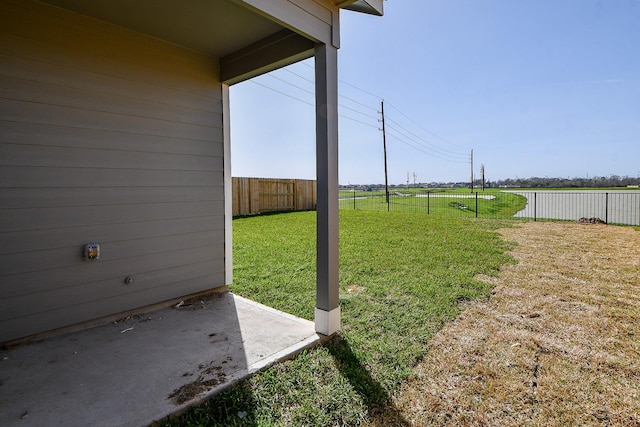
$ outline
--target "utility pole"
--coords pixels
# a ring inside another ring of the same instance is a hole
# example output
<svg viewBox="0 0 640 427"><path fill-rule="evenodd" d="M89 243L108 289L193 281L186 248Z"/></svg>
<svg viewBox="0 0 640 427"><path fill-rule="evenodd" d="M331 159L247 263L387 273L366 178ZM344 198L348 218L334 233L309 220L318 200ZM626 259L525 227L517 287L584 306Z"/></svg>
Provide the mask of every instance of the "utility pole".
<svg viewBox="0 0 640 427"><path fill-rule="evenodd" d="M386 200L388 211L390 210L389 200L388 177L387 159L386 136L385 125L384 106L384 102L385 101L381 100L381 112L382 120L381 118L382 126L383 139L384 157L385 183L385 192Z"/></svg>
<svg viewBox="0 0 640 427"><path fill-rule="evenodd" d="M484 193L485 189L485 169L484 164L481 164L480 168L480 172L482 181L482 190Z"/></svg>
<svg viewBox="0 0 640 427"><path fill-rule="evenodd" d="M470 179L471 183L470 187L471 193L473 193L474 187L474 183L473 164L473 149L471 150L470 159Z"/></svg>

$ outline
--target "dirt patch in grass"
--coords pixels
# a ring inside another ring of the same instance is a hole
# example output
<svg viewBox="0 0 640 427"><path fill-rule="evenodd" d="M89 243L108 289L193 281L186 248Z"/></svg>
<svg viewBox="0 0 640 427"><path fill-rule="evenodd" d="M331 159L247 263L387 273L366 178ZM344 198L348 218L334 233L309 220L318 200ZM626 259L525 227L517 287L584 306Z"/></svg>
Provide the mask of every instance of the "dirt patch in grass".
<svg viewBox="0 0 640 427"><path fill-rule="evenodd" d="M353 284L350 284L345 287L347 293L350 294L354 294L356 295L362 293L366 289L365 287Z"/></svg>
<svg viewBox="0 0 640 427"><path fill-rule="evenodd" d="M459 317L436 334L429 344L429 350L413 375L394 398L395 405L412 425L640 425L640 233L631 228L601 225L531 222L501 231L505 238L518 244L511 253L518 264L506 266L498 277L483 277L495 285L489 300L470 303Z"/></svg>
<svg viewBox="0 0 640 427"><path fill-rule="evenodd" d="M168 397L174 404L179 405L192 400L212 388L221 384L225 381L226 377L222 370L222 368L211 363L203 365L199 365L199 374L197 379L180 387L175 389ZM185 373L182 377L188 377L194 374L190 372Z"/></svg>

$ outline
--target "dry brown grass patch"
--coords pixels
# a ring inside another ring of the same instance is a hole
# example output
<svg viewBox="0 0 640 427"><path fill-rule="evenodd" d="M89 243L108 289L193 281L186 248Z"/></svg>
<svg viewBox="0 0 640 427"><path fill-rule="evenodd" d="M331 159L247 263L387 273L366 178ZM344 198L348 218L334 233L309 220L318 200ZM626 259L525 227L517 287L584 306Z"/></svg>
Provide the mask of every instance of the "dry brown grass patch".
<svg viewBox="0 0 640 427"><path fill-rule="evenodd" d="M487 278L495 287L489 301L470 303L460 316L437 334L430 343L430 349L414 375L395 397L395 404L413 425L640 425L640 234L632 228L543 222L531 222L501 231L505 238L518 244L511 254L519 263L507 266L498 278Z"/></svg>

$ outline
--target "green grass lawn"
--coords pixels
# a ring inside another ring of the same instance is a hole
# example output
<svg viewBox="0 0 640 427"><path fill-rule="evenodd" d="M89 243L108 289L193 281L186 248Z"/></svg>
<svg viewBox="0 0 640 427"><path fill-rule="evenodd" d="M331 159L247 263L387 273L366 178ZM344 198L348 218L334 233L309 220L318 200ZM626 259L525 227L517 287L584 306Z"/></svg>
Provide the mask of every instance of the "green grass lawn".
<svg viewBox="0 0 640 427"><path fill-rule="evenodd" d="M340 211L340 298L342 314L342 331L325 344L304 352L292 359L275 365L215 396L205 404L164 422L167 426L221 425L304 426L357 425L373 420L380 411L393 415L394 409L390 397L408 376L427 349L429 340L442 325L457 315L460 302L485 297L491 289L489 285L474 279L477 274L496 275L502 266L512 260L504 253L510 246L494 231L500 227L510 226L508 222L428 216L402 212ZM312 321L315 304L315 211L234 219L234 275L233 292Z"/></svg>

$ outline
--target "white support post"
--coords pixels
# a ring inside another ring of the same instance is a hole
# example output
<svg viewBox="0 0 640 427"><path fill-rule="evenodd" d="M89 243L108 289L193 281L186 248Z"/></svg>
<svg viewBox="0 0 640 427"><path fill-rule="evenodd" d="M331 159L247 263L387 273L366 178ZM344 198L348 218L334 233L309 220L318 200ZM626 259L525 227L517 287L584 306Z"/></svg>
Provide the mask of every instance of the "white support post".
<svg viewBox="0 0 640 427"><path fill-rule="evenodd" d="M332 335L340 329L339 285L339 267L338 240L339 236L338 219L338 88L337 61L337 50L334 46L318 43L315 47L316 138L317 208L317 294L315 316L316 332L326 335Z"/></svg>

